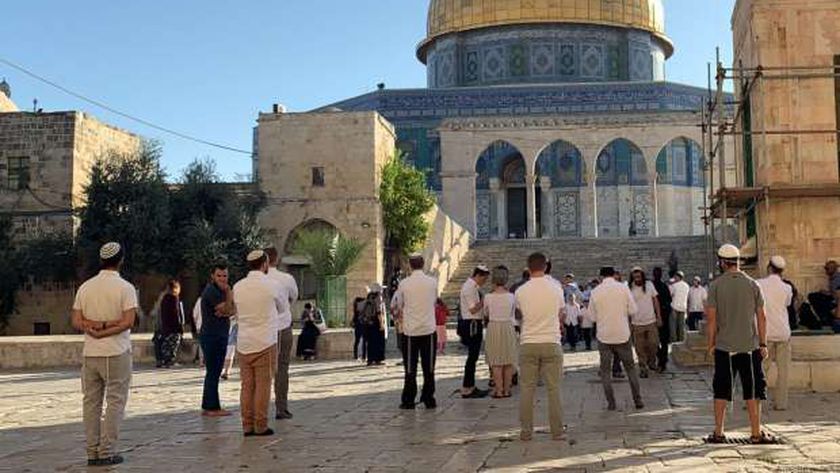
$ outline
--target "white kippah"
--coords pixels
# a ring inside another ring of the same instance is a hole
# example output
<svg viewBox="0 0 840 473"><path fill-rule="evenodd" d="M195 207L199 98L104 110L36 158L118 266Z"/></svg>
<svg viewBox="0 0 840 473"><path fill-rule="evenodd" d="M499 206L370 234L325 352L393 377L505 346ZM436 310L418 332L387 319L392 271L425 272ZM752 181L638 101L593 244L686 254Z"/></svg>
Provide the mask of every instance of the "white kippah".
<svg viewBox="0 0 840 473"><path fill-rule="evenodd" d="M413 252L415 253L411 253L409 256L410 259L416 259L423 258L423 254L419 252Z"/></svg>
<svg viewBox="0 0 840 473"><path fill-rule="evenodd" d="M776 255L778 256L772 256L770 259L770 264L774 267L778 269L783 270L786 268L786 263L785 259L781 256Z"/></svg>
<svg viewBox="0 0 840 473"><path fill-rule="evenodd" d="M249 253L246 258L248 262L252 262L261 259L265 256L265 252L262 250L254 250Z"/></svg>
<svg viewBox="0 0 840 473"><path fill-rule="evenodd" d="M110 242L103 245L100 250L100 257L103 261L114 257L121 251L121 247L119 243L114 242Z"/></svg>
<svg viewBox="0 0 840 473"><path fill-rule="evenodd" d="M490 273L490 269L485 265L483 264L478 265L477 268L475 268L482 272L486 273Z"/></svg>

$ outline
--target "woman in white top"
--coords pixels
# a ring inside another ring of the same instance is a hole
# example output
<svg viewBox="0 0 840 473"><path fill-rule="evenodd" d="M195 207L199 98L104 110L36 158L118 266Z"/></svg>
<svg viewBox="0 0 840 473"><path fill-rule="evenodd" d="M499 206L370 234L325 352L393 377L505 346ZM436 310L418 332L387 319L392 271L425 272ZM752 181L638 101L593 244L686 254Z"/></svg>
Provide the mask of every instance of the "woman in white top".
<svg viewBox="0 0 840 473"><path fill-rule="evenodd" d="M514 327L515 319L515 297L507 288L509 273L508 269L502 265L493 269L491 273L491 280L494 287L493 291L485 296L484 303L489 321L485 348L487 364L491 367L494 384L493 398L499 398L510 397L514 367L517 357L517 341Z"/></svg>

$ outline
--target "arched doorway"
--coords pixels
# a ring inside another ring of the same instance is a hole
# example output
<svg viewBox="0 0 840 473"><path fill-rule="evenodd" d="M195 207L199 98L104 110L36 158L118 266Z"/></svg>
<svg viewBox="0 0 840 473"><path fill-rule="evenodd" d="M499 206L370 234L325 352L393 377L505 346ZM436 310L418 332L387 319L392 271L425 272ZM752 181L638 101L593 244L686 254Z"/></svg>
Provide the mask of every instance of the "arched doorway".
<svg viewBox="0 0 840 473"><path fill-rule="evenodd" d="M652 234L652 222L653 214L647 167L643 154L637 145L626 139L621 138L612 141L602 150L596 162L596 189L598 224L598 236L605 237L645 236Z"/></svg>
<svg viewBox="0 0 840 473"><path fill-rule="evenodd" d="M682 137L670 141L659 153L656 163L656 203L658 227L660 236L684 236L703 234L702 210L704 182L704 160L701 145L690 139Z"/></svg>
<svg viewBox="0 0 840 473"><path fill-rule="evenodd" d="M526 238L527 233L527 211L526 166L522 154L512 145L504 141L496 141L481 153L476 164L476 239ZM539 213L539 197L536 204Z"/></svg>
<svg viewBox="0 0 840 473"><path fill-rule="evenodd" d="M573 145L563 140L558 140L543 150L538 157L536 167L542 198L542 217L537 219L541 223L542 237L566 237L581 236L581 189L584 183L585 167L580 151Z"/></svg>
<svg viewBox="0 0 840 473"><path fill-rule="evenodd" d="M339 234L338 229L333 225L325 220L319 219L310 219L300 224L289 232L283 247L283 256L281 262L286 267L288 272L294 277L298 284L300 294L298 299L305 300L313 300L317 298L318 285L315 277L310 268L310 260L305 256L295 254L295 247L298 236L301 231L316 231L321 230Z"/></svg>

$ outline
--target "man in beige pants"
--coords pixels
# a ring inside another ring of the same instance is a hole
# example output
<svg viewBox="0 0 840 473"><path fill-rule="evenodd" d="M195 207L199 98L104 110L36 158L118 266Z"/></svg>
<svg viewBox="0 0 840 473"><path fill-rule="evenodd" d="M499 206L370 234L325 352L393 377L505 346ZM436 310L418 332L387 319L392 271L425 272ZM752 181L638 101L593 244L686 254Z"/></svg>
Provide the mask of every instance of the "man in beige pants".
<svg viewBox="0 0 840 473"><path fill-rule="evenodd" d="M85 333L82 370L83 416L87 445L88 466L108 466L123 463L123 457L115 453L115 445L128 396L132 370L130 330L134 323L138 306L135 288L118 274L125 255L119 243L106 243L100 250L101 270L98 275L85 282L77 292L72 309L72 323L75 328ZM103 420L102 415L103 400L107 403Z"/></svg>
<svg viewBox="0 0 840 473"><path fill-rule="evenodd" d="M533 414L534 396L538 380L542 379L548 392L549 422L553 440L561 440L565 438L562 419L561 386L563 359L562 348L560 344L563 320L564 296L562 287L545 274L547 263L547 257L539 252L528 257L529 280L515 292L516 306L522 315L522 323L520 342L520 375L521 391L520 406L521 440L530 441L533 437Z"/></svg>
<svg viewBox="0 0 840 473"><path fill-rule="evenodd" d="M767 341L769 356L763 360L764 371L768 372L772 363L776 363L777 371L775 387L770 391L774 410L788 410L788 388L789 370L791 362L791 349L790 345L791 331L787 308L792 303L793 293L791 286L783 281L782 275L787 263L782 256L773 256L770 260L768 267L769 275L765 278L757 281L765 300L765 308L767 324Z"/></svg>

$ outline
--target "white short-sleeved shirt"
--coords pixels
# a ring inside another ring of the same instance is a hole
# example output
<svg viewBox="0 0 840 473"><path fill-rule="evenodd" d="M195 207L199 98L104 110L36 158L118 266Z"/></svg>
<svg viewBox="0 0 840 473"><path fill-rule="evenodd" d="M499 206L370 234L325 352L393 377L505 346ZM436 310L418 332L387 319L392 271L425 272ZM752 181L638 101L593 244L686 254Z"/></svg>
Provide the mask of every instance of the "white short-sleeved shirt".
<svg viewBox="0 0 840 473"><path fill-rule="evenodd" d="M549 276L532 278L515 292L516 306L522 314L520 344L536 344L559 343L561 338L559 314L564 305L564 297L562 287Z"/></svg>
<svg viewBox="0 0 840 473"><path fill-rule="evenodd" d="M269 269L267 276L278 285L282 297L288 301L285 311L279 313L280 309L278 307L278 330L284 330L291 327L292 321L291 305L298 299L298 288L294 277L273 267Z"/></svg>
<svg viewBox="0 0 840 473"><path fill-rule="evenodd" d="M656 288L652 282L646 281L644 292L641 287L634 284L631 290L638 311L631 317L631 325L640 326L648 325L656 323L656 314L654 304L654 300L657 296Z"/></svg>
<svg viewBox="0 0 840 473"><path fill-rule="evenodd" d="M134 286L122 278L117 271L103 270L97 275L83 283L76 293L73 309L81 311L83 317L88 320L110 322L121 320L124 311L138 308L137 294ZM120 355L131 350L130 329L113 336L97 339L85 334L85 341L83 351L83 357L108 357Z"/></svg>
<svg viewBox="0 0 840 473"><path fill-rule="evenodd" d="M480 288L473 278L469 278L463 285L460 294L460 310L462 318L468 320L479 320L483 319L482 310L474 314L469 310L476 307L481 300Z"/></svg>
<svg viewBox="0 0 840 473"><path fill-rule="evenodd" d="M233 289L234 302L238 324L237 350L241 353L246 354L258 353L277 343L278 339L277 321L280 310L288 310L288 300L283 298L277 288L277 284L261 271L250 271L247 277L237 282Z"/></svg>
<svg viewBox="0 0 840 473"><path fill-rule="evenodd" d="M688 297L690 289L689 284L684 281L680 280L670 286L670 290L672 297L672 307L674 311L681 312L687 312L688 308Z"/></svg>
<svg viewBox="0 0 840 473"><path fill-rule="evenodd" d="M435 307L438 289L438 281L434 278L425 274L422 270L415 270L406 278L401 281L392 299L392 308L396 309L402 313L402 332L408 336L425 336L434 333L436 329Z"/></svg>
<svg viewBox="0 0 840 473"><path fill-rule="evenodd" d="M791 336L791 331L787 307L792 303L793 293L791 286L787 284L777 275L773 274L763 279L757 281L764 297L767 326L767 341L788 341Z"/></svg>
<svg viewBox="0 0 840 473"><path fill-rule="evenodd" d="M515 323L515 296L509 292L505 293L499 293L493 292L488 294L484 298L488 315L490 321Z"/></svg>
<svg viewBox="0 0 840 473"><path fill-rule="evenodd" d="M630 338L630 318L637 310L634 298L629 288L624 284L619 282L612 278L606 278L601 284L592 291L590 302L590 308L597 327L597 341L607 344L622 344L628 342Z"/></svg>
<svg viewBox="0 0 840 473"><path fill-rule="evenodd" d="M688 312L705 312L705 306L708 296L707 290L702 286L691 286L688 297Z"/></svg>

